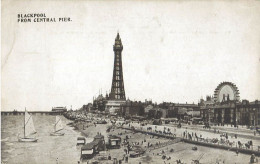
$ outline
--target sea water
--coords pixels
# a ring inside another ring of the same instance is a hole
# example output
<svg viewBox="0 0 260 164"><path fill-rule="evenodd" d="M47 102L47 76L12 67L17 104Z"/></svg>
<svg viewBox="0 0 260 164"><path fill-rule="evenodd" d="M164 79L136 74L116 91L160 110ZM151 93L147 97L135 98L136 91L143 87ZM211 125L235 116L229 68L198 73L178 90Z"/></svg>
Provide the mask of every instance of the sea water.
<svg viewBox="0 0 260 164"><path fill-rule="evenodd" d="M18 163L34 164L49 163L69 164L74 163L76 164L80 159L80 147L76 145L77 141L77 137L81 136L81 134L73 129L73 127L68 126L65 124L71 122L62 116L60 116L63 122L64 130L61 131L66 134L63 136L50 136L50 133L53 132L55 120L55 116L47 115L33 115L33 119L35 128L37 132L36 137L38 140L38 142L18 142L18 135L23 136L24 122L24 116L20 115L12 115L8 116L1 116L1 163L9 163L13 164Z"/></svg>

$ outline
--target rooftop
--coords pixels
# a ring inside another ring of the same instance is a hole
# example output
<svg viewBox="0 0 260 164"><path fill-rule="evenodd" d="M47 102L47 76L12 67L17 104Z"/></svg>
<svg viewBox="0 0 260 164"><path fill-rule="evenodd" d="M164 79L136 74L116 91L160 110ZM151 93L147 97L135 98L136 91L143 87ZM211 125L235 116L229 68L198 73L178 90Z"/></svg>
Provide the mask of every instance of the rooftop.
<svg viewBox="0 0 260 164"><path fill-rule="evenodd" d="M95 143L91 142L92 143L87 143L87 144L82 146L81 149L82 150L90 150L94 148L95 147Z"/></svg>

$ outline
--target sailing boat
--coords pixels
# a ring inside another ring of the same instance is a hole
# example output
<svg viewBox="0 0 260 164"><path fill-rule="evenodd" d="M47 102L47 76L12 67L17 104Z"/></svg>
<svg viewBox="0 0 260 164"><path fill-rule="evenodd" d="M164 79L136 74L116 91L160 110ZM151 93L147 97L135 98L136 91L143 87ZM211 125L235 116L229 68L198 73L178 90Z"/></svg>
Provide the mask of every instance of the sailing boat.
<svg viewBox="0 0 260 164"><path fill-rule="evenodd" d="M22 138L18 136L18 141L21 142L37 142L38 139L34 138L33 138L30 136L37 133L35 129L32 117L26 110L25 108L24 121L24 137Z"/></svg>
<svg viewBox="0 0 260 164"><path fill-rule="evenodd" d="M63 127L62 122L60 117L56 116L56 121L54 125L54 132L50 133L51 136L62 136L65 134L58 131L64 130L63 129Z"/></svg>

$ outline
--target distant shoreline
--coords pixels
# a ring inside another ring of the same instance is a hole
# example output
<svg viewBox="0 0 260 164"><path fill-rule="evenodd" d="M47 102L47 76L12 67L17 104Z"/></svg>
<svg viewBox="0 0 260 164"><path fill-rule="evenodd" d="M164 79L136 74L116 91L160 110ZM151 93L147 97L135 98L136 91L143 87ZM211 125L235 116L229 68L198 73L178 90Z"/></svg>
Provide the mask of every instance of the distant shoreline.
<svg viewBox="0 0 260 164"><path fill-rule="evenodd" d="M82 136L87 137L88 139L89 135L87 133L87 129L84 129L83 131L83 124L84 124L84 127L87 123L74 123L76 122L72 120L73 121L71 127L74 127L73 131L74 130L80 132Z"/></svg>

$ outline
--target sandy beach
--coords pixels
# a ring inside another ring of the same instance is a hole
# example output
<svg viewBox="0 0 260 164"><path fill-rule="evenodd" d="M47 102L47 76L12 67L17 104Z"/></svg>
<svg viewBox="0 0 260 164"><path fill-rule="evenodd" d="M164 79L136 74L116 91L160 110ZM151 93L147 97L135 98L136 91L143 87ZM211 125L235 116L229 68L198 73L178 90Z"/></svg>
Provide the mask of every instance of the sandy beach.
<svg viewBox="0 0 260 164"><path fill-rule="evenodd" d="M140 133L135 133L130 130L126 130L115 126L108 132L105 130L109 127L113 127L111 123L105 124L81 123L76 124L77 129L89 139L93 138L99 131L105 138L106 143L109 135L114 135L121 136L122 140L128 137L129 145L137 145L143 148L146 152L141 156L136 158L132 158L127 154L125 152L125 148L122 144L120 149L112 149L102 152L101 152L92 159L83 161L85 163L97 161L101 163L112 163L121 160L122 163L126 163L124 156L128 156L128 163L138 164L141 163L163 163L161 164L170 163L178 163L175 161L180 160L185 163L194 163L194 160L200 160L201 163L235 163L239 164L246 163L243 161L250 161L250 155L242 154L241 153L237 155L235 152L225 150L217 149L190 144L181 142L177 143L172 143L171 144L172 140L161 137L157 137ZM101 160L100 161L101 157L106 157L111 155L111 160ZM193 146L197 146L197 150L192 150ZM148 143L153 146L148 147Z"/></svg>

